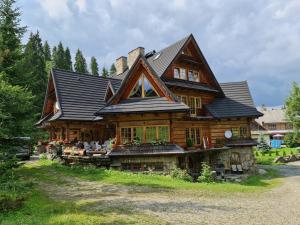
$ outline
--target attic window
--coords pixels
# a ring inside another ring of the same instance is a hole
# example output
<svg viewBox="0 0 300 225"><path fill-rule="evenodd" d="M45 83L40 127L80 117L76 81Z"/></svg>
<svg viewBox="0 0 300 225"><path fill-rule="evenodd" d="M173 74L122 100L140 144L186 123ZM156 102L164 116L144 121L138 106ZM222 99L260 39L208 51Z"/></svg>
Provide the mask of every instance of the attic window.
<svg viewBox="0 0 300 225"><path fill-rule="evenodd" d="M153 60L155 60L159 58L161 54L160 52L156 54Z"/></svg>
<svg viewBox="0 0 300 225"><path fill-rule="evenodd" d="M130 93L129 98L137 98L154 97L158 97L158 95L156 91L151 84L144 74L141 75L141 76Z"/></svg>

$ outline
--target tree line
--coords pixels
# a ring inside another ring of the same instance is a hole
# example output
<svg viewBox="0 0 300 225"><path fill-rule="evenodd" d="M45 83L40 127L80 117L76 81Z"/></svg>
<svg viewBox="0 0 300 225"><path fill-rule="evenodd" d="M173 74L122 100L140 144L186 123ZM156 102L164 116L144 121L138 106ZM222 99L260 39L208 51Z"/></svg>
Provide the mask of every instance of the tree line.
<svg viewBox="0 0 300 225"><path fill-rule="evenodd" d="M51 49L47 41L43 42L38 31L30 34L26 44L22 44L22 38L27 31L27 27L21 25L21 13L19 8L15 6L16 0L0 0L0 139L3 138L25 135L39 135L43 132L34 128L34 123L38 121L43 107L44 97L50 69L55 68L84 73L89 73L93 75L99 76L99 67L95 56L91 57L89 70L85 57L79 48L75 55L75 61L73 65L71 54L69 47L64 47L61 41ZM101 72L102 77L107 77L115 73L116 70L114 65L112 65L109 72L104 66Z"/></svg>

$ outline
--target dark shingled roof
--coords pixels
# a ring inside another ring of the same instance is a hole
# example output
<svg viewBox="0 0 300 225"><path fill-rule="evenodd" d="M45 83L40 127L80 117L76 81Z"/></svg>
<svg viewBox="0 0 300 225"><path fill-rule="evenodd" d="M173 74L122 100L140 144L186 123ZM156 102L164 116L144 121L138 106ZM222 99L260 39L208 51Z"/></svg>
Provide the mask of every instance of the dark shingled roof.
<svg viewBox="0 0 300 225"><path fill-rule="evenodd" d="M153 69L159 77L162 76L165 71L174 59L180 50L184 45L190 36L190 35L186 37L167 47L157 52L152 56L148 58L147 59L148 62ZM119 79L124 79L124 78L127 74L129 70L127 69L124 73L117 75L113 77ZM160 55L159 56L159 57L156 56Z"/></svg>
<svg viewBox="0 0 300 225"><path fill-rule="evenodd" d="M184 104L185 103L177 102L172 102L168 101L168 99L164 97L158 97L154 98L144 98L128 99L120 101L118 104L113 105L109 105L105 107L104 107L97 112L97 115L113 114L130 113L152 112L168 112L170 111L175 112L181 111L185 112L189 110L189 107Z"/></svg>
<svg viewBox="0 0 300 225"><path fill-rule="evenodd" d="M133 147L119 147L111 151L108 155L113 157L114 156L129 156L127 155L134 156L153 155L168 155L185 154L185 153L184 149L179 146L175 144L168 144L162 147L161 149L161 146L143 145L137 147L131 148Z"/></svg>
<svg viewBox="0 0 300 225"><path fill-rule="evenodd" d="M263 115L256 110L249 89L248 85L246 81L238 82L221 83L220 85L222 89L225 94L225 98L217 98L211 103L205 106L207 110L211 113L213 117L220 118L243 117L258 117Z"/></svg>
<svg viewBox="0 0 300 225"><path fill-rule="evenodd" d="M95 117L94 113L100 108L98 107L103 107L106 103L104 100L105 93L107 89L108 82L109 80L116 91L120 87L121 81L117 79L108 78L104 78L88 74L84 74L68 71L56 69L52 69L52 73L56 88L61 109L61 115L55 119L67 120L93 121Z"/></svg>

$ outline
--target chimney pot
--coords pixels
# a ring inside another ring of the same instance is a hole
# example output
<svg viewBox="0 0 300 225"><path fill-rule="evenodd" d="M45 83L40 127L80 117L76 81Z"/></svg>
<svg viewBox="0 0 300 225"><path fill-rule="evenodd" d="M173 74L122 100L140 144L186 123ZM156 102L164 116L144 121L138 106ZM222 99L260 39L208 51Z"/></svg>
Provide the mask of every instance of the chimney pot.
<svg viewBox="0 0 300 225"><path fill-rule="evenodd" d="M136 47L138 48L134 49L128 53L128 68L130 68L138 57L140 55L144 55L145 51L146 50L142 47Z"/></svg>
<svg viewBox="0 0 300 225"><path fill-rule="evenodd" d="M122 74L127 68L127 57L123 56L122 56L118 58L117 58L115 63L116 71L116 75Z"/></svg>

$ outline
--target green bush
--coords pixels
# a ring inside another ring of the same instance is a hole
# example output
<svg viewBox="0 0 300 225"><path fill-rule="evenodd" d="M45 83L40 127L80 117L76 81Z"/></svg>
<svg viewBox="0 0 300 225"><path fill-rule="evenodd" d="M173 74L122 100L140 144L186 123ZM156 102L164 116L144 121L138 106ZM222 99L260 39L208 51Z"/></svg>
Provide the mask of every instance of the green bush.
<svg viewBox="0 0 300 225"><path fill-rule="evenodd" d="M292 132L287 134L286 134L284 138L284 143L285 143L287 147L292 148L300 146L299 139L300 141L300 132Z"/></svg>
<svg viewBox="0 0 300 225"><path fill-rule="evenodd" d="M187 143L186 141L187 147L193 147L193 145L194 145L192 140L190 139L191 138L187 139Z"/></svg>
<svg viewBox="0 0 300 225"><path fill-rule="evenodd" d="M39 160L46 160L47 158L47 157L46 153L41 153L39 156Z"/></svg>
<svg viewBox="0 0 300 225"><path fill-rule="evenodd" d="M205 163L202 163L202 169L201 174L198 178L197 181L200 182L206 183L210 183L214 182L214 178L213 178L211 169L209 165Z"/></svg>
<svg viewBox="0 0 300 225"><path fill-rule="evenodd" d="M286 156L286 154L285 150L283 150L282 155L282 156Z"/></svg>
<svg viewBox="0 0 300 225"><path fill-rule="evenodd" d="M183 170L178 168L176 168L172 170L170 174L172 178L177 179L178 179L191 182L193 181L193 178L188 174L187 170Z"/></svg>

